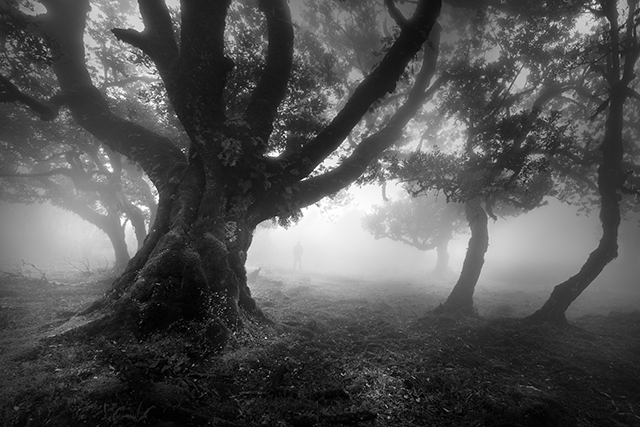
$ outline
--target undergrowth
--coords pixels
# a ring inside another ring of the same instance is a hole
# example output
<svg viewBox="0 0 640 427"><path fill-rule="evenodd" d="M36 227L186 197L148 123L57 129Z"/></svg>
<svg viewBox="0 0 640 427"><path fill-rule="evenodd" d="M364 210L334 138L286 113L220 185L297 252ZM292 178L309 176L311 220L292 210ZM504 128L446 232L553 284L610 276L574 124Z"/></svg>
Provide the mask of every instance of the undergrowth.
<svg viewBox="0 0 640 427"><path fill-rule="evenodd" d="M105 288L95 284L45 286L11 278L0 281L0 361L3 367L0 377L0 418L3 426L278 426L286 427L327 426L588 426L640 426L640 312L612 312L608 315L587 315L573 320L569 328L521 325L517 319L532 297L499 301L478 300L481 317L439 316L427 313L443 299L439 289L407 284L384 284L318 276L263 276L252 288L259 304L276 324L270 327L250 322L232 336L224 349L209 345L205 332L190 324L177 325L171 332L139 342L130 338L44 338L84 304L100 295Z"/></svg>

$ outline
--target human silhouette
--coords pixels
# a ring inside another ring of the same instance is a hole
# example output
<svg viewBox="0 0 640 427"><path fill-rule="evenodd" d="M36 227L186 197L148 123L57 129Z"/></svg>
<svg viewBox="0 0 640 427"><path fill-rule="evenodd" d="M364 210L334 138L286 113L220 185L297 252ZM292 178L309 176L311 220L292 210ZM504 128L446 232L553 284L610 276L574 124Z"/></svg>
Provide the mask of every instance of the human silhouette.
<svg viewBox="0 0 640 427"><path fill-rule="evenodd" d="M298 268L299 266L300 272L302 269L302 262L303 248L299 240L293 249L294 261L293 271L294 270L295 271L297 266Z"/></svg>

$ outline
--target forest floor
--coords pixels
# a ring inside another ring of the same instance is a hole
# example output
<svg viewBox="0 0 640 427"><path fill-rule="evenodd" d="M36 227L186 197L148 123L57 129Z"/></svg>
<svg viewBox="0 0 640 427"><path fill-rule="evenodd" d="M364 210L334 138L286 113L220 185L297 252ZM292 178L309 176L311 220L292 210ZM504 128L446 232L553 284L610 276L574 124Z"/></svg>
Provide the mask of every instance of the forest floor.
<svg viewBox="0 0 640 427"><path fill-rule="evenodd" d="M265 270L251 288L259 304L276 325L263 326L249 322L222 350L183 342L174 337L153 337L145 342L46 338L77 310L98 297L108 287L109 281L63 275L48 281L8 274L0 275L0 426L270 426L293 427L322 426L518 426L599 427L640 426L640 315L638 301L627 296L586 293L574 304L569 327L527 326L516 320L538 308L549 294L480 286L476 294L479 317L435 316L427 312L445 299L452 283L373 279Z"/></svg>

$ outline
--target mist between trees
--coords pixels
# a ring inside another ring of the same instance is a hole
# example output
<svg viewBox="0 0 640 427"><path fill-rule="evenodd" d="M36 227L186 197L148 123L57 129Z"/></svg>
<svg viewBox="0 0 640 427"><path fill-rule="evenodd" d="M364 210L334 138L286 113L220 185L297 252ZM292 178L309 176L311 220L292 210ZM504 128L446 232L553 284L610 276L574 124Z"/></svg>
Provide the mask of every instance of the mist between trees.
<svg viewBox="0 0 640 427"><path fill-rule="evenodd" d="M438 274L455 280L450 296L435 312L474 314L473 291L484 275L515 284L559 282L544 305L526 319L529 323L564 322L567 309L618 256L619 241L628 248L615 281L628 285L637 263L638 179L638 98L636 74L640 45L637 35L637 2L482 2L421 0L416 2L298 2L293 17L287 1L198 2L183 8L162 2L47 2L35 7L0 0L4 62L0 67L1 199L14 203L50 203L91 223L109 237L117 276L109 293L79 316L71 329L104 335L126 330L139 338L181 322L195 322L222 342L249 317L270 323L251 295L246 268L293 263L293 247L299 240L304 247L303 268L362 274L430 275L430 262ZM403 198L402 214L436 193L442 208L459 217L454 225L433 227L435 212L414 219L395 213L380 222L367 218L363 232L360 216L381 213ZM371 184L382 188L380 207L358 212L349 209L360 195L346 196L344 188ZM582 230L555 242L551 239L573 225L551 200L559 200L599 218L599 223L577 220ZM507 225L540 210L539 218L510 229ZM393 183L399 191L393 198L383 192ZM287 230L264 228L272 219ZM304 208L325 203L319 213ZM319 222L334 215L335 222Z"/></svg>

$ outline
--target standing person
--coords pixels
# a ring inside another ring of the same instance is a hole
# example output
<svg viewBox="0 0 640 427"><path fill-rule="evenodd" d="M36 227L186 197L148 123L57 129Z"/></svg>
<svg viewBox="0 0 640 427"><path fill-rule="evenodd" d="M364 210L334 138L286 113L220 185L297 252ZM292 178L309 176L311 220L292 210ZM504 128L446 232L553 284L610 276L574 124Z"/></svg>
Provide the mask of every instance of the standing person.
<svg viewBox="0 0 640 427"><path fill-rule="evenodd" d="M303 248L299 240L296 245L295 245L293 249L294 259L294 264L293 268L295 272L296 266L298 266L301 272L302 268L302 262L301 260L303 252Z"/></svg>

